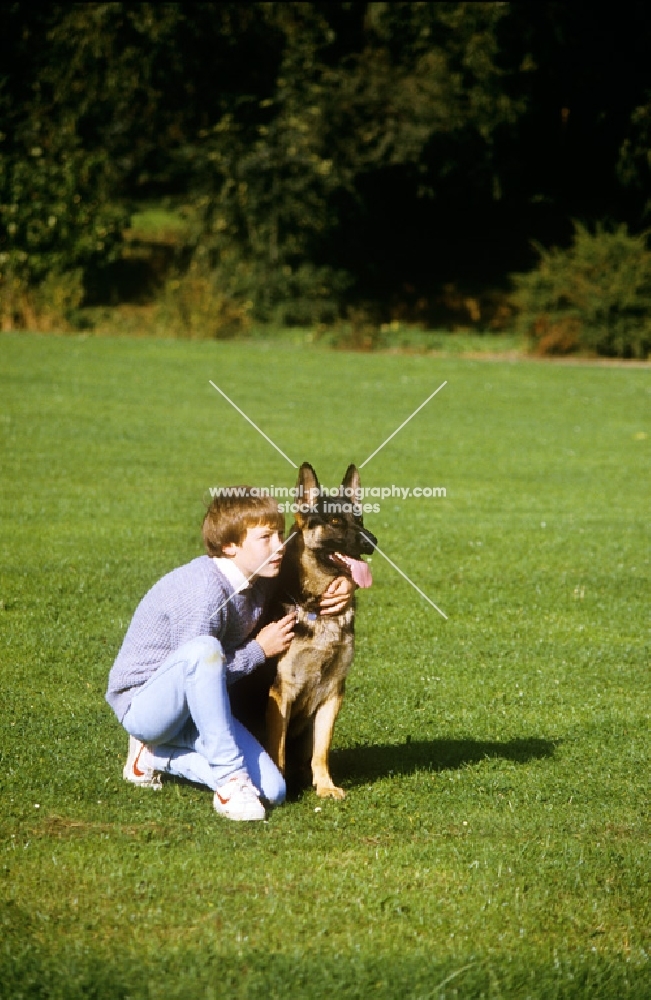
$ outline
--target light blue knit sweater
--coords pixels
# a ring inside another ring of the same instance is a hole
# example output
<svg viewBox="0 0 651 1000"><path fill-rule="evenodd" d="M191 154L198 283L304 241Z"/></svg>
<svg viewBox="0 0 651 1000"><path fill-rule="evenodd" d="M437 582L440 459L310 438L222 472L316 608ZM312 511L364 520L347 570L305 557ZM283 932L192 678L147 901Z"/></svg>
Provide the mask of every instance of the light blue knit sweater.
<svg viewBox="0 0 651 1000"><path fill-rule="evenodd" d="M211 635L220 641L224 650L228 684L249 673L265 661L265 655L260 645L253 639L246 641L260 621L276 580L259 578L252 586L232 597L234 589L210 558L206 554L174 570L159 580L149 591L138 605L110 674L106 699L120 721L125 716L134 694L151 676L171 652L190 640L203 635Z"/></svg>

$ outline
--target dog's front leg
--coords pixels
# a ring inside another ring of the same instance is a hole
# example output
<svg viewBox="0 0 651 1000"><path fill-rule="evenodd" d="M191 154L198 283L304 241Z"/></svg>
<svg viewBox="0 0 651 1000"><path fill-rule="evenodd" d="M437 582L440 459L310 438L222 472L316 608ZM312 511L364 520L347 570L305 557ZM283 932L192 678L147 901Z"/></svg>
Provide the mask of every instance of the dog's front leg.
<svg viewBox="0 0 651 1000"><path fill-rule="evenodd" d="M279 770L284 774L286 762L286 738L291 706L288 700L276 686L272 686L269 695L266 714L267 751Z"/></svg>
<svg viewBox="0 0 651 1000"><path fill-rule="evenodd" d="M325 701L316 712L314 720L314 737L312 761L312 770L313 784L319 797L331 797L342 800L345 796L344 790L334 785L329 772L329 753L335 722L343 700L343 690L340 690Z"/></svg>

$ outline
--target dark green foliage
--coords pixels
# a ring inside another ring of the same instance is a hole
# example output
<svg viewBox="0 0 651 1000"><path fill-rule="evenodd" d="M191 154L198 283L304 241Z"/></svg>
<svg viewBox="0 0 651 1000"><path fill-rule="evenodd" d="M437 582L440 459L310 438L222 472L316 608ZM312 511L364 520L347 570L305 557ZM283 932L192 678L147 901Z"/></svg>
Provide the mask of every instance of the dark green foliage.
<svg viewBox="0 0 651 1000"><path fill-rule="evenodd" d="M617 165L617 174L624 188L643 198L642 216L646 220L651 217L651 199L648 194L651 180L651 87L648 87L644 98L632 111L626 136L622 144Z"/></svg>
<svg viewBox="0 0 651 1000"><path fill-rule="evenodd" d="M16 307L16 281L23 299L49 272L83 267L88 288L102 287L102 271L115 258L130 204L164 196L192 204L204 223L194 240L199 268L213 268L217 286L258 318L301 323L334 319L352 275L359 280L367 265L354 262L356 237L340 232L342 214L366 242L375 239L364 221L367 179L393 173L418 198L434 195L440 179L463 170L457 156L464 147L472 151L474 183L491 186L492 133L522 111L522 102L508 97L502 85L496 31L506 12L502 4L136 4L57 4L35 9L19 3L4 8L5 74L0 94L2 149L0 196L5 224L0 290L6 326L30 319Z"/></svg>
<svg viewBox="0 0 651 1000"><path fill-rule="evenodd" d="M70 62L60 51L60 34L70 33L69 42L75 42L74 20L82 5L74 5L64 27L64 10L58 6L14 4L3 5L0 17L3 53L0 81L0 320L5 328L37 322L39 310L58 313L57 319L64 320L66 313L80 303L81 291L81 269L74 278L69 272L113 260L128 214L115 201L115 172L110 145L91 141L84 133L84 100L87 82L69 85ZM101 37L100 24L87 25L82 50ZM32 294L40 286L40 294Z"/></svg>
<svg viewBox="0 0 651 1000"><path fill-rule="evenodd" d="M645 209L648 174L651 13L637 2L623 19L583 1L573 4L433 3L12 3L0 5L0 318L5 327L73 322L81 293L90 305L151 297L166 279L161 260L181 273L192 259L195 272L212 272L217 294L235 300L235 310L267 322L326 323L367 301L380 308L384 319L435 320L442 286L457 282L462 296L476 297L483 286L502 282L506 272L531 264L530 238L548 245L568 240L568 218L616 218L638 229ZM141 244L139 260L122 238L132 215L150 207L185 213L197 222L167 257ZM173 306L168 285L165 308L182 313L185 299Z"/></svg>
<svg viewBox="0 0 651 1000"><path fill-rule="evenodd" d="M437 177L455 170L454 155L441 149L436 155L431 144L437 136L474 136L479 156L488 155L492 130L517 116L521 106L499 90L495 30L503 12L497 4L425 5L421 4L371 5L362 18L359 11L338 9L341 33L338 39L326 8L301 2L261 6L259 13L279 42L280 65L269 96L245 95L218 120L191 152L206 215L206 228L199 247L208 254L222 287L251 301L256 319L303 323L333 320L353 271L359 270L340 249L346 269L324 265L323 257L340 223L336 205L358 203L366 175L407 170L426 195ZM357 16L359 35L351 38L350 18Z"/></svg>
<svg viewBox="0 0 651 1000"><path fill-rule="evenodd" d="M83 268L89 287L102 283L102 274L119 257L122 232L129 222L131 197L175 186L174 153L190 135L194 138L207 113L220 114L220 97L200 75L209 67L205 41L199 41L208 19L213 34L223 37L226 49L231 41L223 26L252 19L233 5L182 5L109 3L33 5L16 3L2 6L0 25L3 46L0 83L0 314L4 326L30 324L35 313L33 292L47 274ZM197 71L186 79L185 69L203 43L204 57ZM195 91L203 83L203 97L196 111Z"/></svg>
<svg viewBox="0 0 651 1000"><path fill-rule="evenodd" d="M511 301L519 312L517 323L521 331L529 335L540 353L567 353L582 348L609 356L646 358L651 350L651 254L647 245L648 234L632 236L623 225L609 231L599 225L593 233L577 222L571 248L546 250L538 246L540 257L538 267L529 273L514 276L515 290Z"/></svg>

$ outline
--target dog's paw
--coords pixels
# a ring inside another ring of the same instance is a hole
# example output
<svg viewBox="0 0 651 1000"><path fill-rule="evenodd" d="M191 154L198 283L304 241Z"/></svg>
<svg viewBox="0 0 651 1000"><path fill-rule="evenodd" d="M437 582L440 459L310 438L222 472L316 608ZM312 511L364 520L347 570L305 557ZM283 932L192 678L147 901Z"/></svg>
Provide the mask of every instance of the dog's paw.
<svg viewBox="0 0 651 1000"><path fill-rule="evenodd" d="M317 796L322 798L331 797L338 800L342 800L347 796L343 789L332 784L326 785L316 785L316 792Z"/></svg>

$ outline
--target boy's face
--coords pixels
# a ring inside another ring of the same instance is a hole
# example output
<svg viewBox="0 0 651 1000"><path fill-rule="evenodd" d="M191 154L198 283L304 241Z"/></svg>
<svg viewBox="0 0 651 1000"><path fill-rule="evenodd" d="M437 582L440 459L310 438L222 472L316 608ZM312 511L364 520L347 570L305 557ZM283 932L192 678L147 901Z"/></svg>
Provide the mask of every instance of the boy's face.
<svg viewBox="0 0 651 1000"><path fill-rule="evenodd" d="M258 577L272 578L278 575L282 561L283 551L280 547L284 536L275 528L263 525L254 527L249 527L241 544L231 543L222 547L223 555L232 559L235 564L247 578Z"/></svg>

